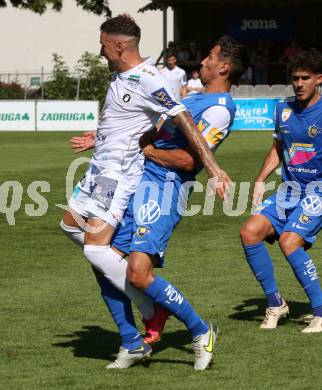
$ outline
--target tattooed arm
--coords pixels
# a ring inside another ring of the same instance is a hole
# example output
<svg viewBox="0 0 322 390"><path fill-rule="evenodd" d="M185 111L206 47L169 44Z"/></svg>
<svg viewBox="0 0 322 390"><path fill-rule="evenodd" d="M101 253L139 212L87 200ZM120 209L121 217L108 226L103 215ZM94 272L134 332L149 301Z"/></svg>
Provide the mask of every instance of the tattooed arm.
<svg viewBox="0 0 322 390"><path fill-rule="evenodd" d="M179 126L189 143L192 149L200 158L208 174L209 179L216 178L215 183L212 188L217 192L221 199L225 199L224 198L225 189L228 187L231 180L227 174L220 168L215 159L205 140L196 127L192 118L187 112L181 112L171 120L178 126Z"/></svg>

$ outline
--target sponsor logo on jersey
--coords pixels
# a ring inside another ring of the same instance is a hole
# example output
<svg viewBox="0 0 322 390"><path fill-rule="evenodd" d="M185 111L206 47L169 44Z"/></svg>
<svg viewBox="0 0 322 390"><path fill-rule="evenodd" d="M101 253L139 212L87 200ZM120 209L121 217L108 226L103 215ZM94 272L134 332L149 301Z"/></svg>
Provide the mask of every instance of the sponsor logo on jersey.
<svg viewBox="0 0 322 390"><path fill-rule="evenodd" d="M283 122L287 121L289 118L292 112L292 109L286 108L284 108L282 112L282 113L281 117Z"/></svg>
<svg viewBox="0 0 322 390"><path fill-rule="evenodd" d="M152 93L152 96L164 107L171 109L177 105L178 103L172 100L172 99L168 93L165 88L160 88L160 89Z"/></svg>
<svg viewBox="0 0 322 390"><path fill-rule="evenodd" d="M149 199L148 203L142 205L139 210L138 215L138 219L141 224L144 225L152 224L157 221L160 217L161 212L160 207L156 201L150 200Z"/></svg>
<svg viewBox="0 0 322 390"><path fill-rule="evenodd" d="M210 123L206 121L206 119L202 117L199 121L197 126L199 131L202 132L210 125Z"/></svg>
<svg viewBox="0 0 322 390"><path fill-rule="evenodd" d="M215 146L221 143L224 137L224 133L223 133L219 130L217 128L213 128L206 134L205 138L207 142Z"/></svg>
<svg viewBox="0 0 322 390"><path fill-rule="evenodd" d="M26 121L30 120L30 117L28 113L0 113L0 121Z"/></svg>
<svg viewBox="0 0 322 390"><path fill-rule="evenodd" d="M311 217L305 214L301 214L299 220L301 223L305 224L310 222L311 221Z"/></svg>
<svg viewBox="0 0 322 390"><path fill-rule="evenodd" d="M313 138L320 134L321 134L322 130L321 128L320 130L317 126L313 125L308 128L308 135Z"/></svg>
<svg viewBox="0 0 322 390"><path fill-rule="evenodd" d="M303 227L298 224L294 222L292 225L293 228L296 228L300 230L307 230L307 228Z"/></svg>
<svg viewBox="0 0 322 390"><path fill-rule="evenodd" d="M307 174L314 174L314 175L316 174L318 170L316 169L301 168L288 166L287 169L290 172L295 172Z"/></svg>
<svg viewBox="0 0 322 390"><path fill-rule="evenodd" d="M128 79L129 81L138 82L139 82L140 78L140 77L139 75L135 75L133 74L129 76Z"/></svg>
<svg viewBox="0 0 322 390"><path fill-rule="evenodd" d="M288 155L286 152L285 155L286 163L290 165L298 165L306 163L312 159L316 154L313 144L292 143L292 145L288 152Z"/></svg>
<svg viewBox="0 0 322 390"><path fill-rule="evenodd" d="M155 76L155 73L154 73L148 69L146 68L145 68L141 71L152 76Z"/></svg>
<svg viewBox="0 0 322 390"><path fill-rule="evenodd" d="M148 228L143 226L139 226L137 229L136 233L134 234L137 236L141 238L146 234L150 231L149 230Z"/></svg>
<svg viewBox="0 0 322 390"><path fill-rule="evenodd" d="M317 195L311 195L309 196L308 196L302 200L301 205L306 212L306 215L315 215L320 214L320 213L322 209L322 202L319 196Z"/></svg>
<svg viewBox="0 0 322 390"><path fill-rule="evenodd" d="M125 93L127 94L124 94L122 98L123 102L127 104L130 103L130 102L132 98L130 94L129 93Z"/></svg>

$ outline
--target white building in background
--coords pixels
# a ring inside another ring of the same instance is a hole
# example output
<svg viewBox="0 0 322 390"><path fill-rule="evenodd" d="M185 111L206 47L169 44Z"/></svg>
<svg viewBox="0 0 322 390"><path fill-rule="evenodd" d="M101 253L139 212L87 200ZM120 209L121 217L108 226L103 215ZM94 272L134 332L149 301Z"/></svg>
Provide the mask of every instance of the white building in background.
<svg viewBox="0 0 322 390"><path fill-rule="evenodd" d="M31 72L40 73L42 67L46 73L52 71L52 53L56 53L62 56L72 71L78 60L85 51L99 53L100 48L99 41L99 26L105 20L104 16L98 16L85 11L80 7L76 7L76 0L64 0L62 12L56 12L49 9L41 16L30 11L14 8L10 5L6 8L0 8L0 45L1 49L0 64L0 74L7 73L13 74ZM146 56L151 56L156 59L162 50L163 39L162 20L162 11L148 11L144 13L137 13L138 9L147 4L150 0L110 0L110 6L113 16L126 12L133 16L142 29L141 48L141 55ZM168 40L173 40L173 12L169 7L168 12Z"/></svg>

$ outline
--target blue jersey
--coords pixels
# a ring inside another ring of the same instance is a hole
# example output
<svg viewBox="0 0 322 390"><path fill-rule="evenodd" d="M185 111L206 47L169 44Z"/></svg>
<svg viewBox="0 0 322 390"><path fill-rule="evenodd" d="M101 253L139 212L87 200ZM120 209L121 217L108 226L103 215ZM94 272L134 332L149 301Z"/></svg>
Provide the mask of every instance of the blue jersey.
<svg viewBox="0 0 322 390"><path fill-rule="evenodd" d="M301 188L301 195L304 196L308 183L322 180L322 101L321 97L313 106L303 109L299 109L294 98L290 98L283 102L277 103L276 107L275 120L276 124L275 137L282 141L283 158L282 165L282 181L293 181L299 184Z"/></svg>
<svg viewBox="0 0 322 390"><path fill-rule="evenodd" d="M210 124L201 116L207 109L214 106L221 106L226 108L230 115L230 122L228 128L230 130L234 120L236 109L235 105L229 93L213 93L209 94L205 93L197 93L181 100L181 102L187 109L190 113L201 134ZM163 149L170 149L183 148L187 147L188 143L185 137L177 126L174 125L170 120L166 120L160 130L158 140L154 143L155 147Z"/></svg>
<svg viewBox="0 0 322 390"><path fill-rule="evenodd" d="M185 106L192 116L195 123L211 149L219 146L219 145L228 134L234 120L236 109L235 105L229 93L214 93L210 94L204 93L200 93L189 96L180 102ZM173 149L184 148L188 146L188 142L178 127L174 125L169 118L162 125L157 139L154 143L154 147L162 149ZM196 175L197 171L193 172L187 172L165 168L154 162L147 160L145 166L145 172L150 171L160 178L164 178L169 171L174 172L181 181L191 180Z"/></svg>
<svg viewBox="0 0 322 390"><path fill-rule="evenodd" d="M175 227L182 218L188 197L192 190L192 186L183 186L182 184L188 181L193 181L196 172L188 172L165 168L150 160L147 159L144 173L135 195L131 200L124 217L124 223L113 237L113 245L124 253L141 252L159 256L160 261L159 266L163 264L163 257L166 250L168 241ZM182 102L190 112L196 124L210 147L217 147L227 135L234 119L235 113L235 106L229 94L197 94L182 100ZM170 121L166 121L160 130L159 138L155 143L156 148L171 149L183 148L187 146L187 142L184 136L178 128L172 125Z"/></svg>

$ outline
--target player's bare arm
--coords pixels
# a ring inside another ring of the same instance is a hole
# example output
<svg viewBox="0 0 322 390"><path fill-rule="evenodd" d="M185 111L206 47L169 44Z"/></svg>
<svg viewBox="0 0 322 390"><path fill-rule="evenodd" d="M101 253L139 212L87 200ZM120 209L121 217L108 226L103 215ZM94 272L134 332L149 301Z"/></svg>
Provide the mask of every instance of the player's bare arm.
<svg viewBox="0 0 322 390"><path fill-rule="evenodd" d="M200 158L207 172L210 179L216 178L216 184L214 189L217 192L221 199L224 199L225 191L231 181L229 177L219 166L216 162L214 157L207 144L203 137L197 129L195 125L191 116L186 112L182 112L173 118L173 122L178 126L184 134L187 139L193 150Z"/></svg>
<svg viewBox="0 0 322 390"><path fill-rule="evenodd" d="M280 164L282 160L282 150L281 141L277 139L274 139L273 144L270 150L266 156L263 164L257 177L255 181L255 185L253 195L253 205L260 205L262 202L263 196L265 192L265 181L270 175Z"/></svg>
<svg viewBox="0 0 322 390"><path fill-rule="evenodd" d="M187 149L176 149L168 150L155 148L152 144L148 144L143 150L143 154L149 159L164 167L171 169L176 169L189 172L194 170L197 166L197 162L192 154L192 152Z"/></svg>

